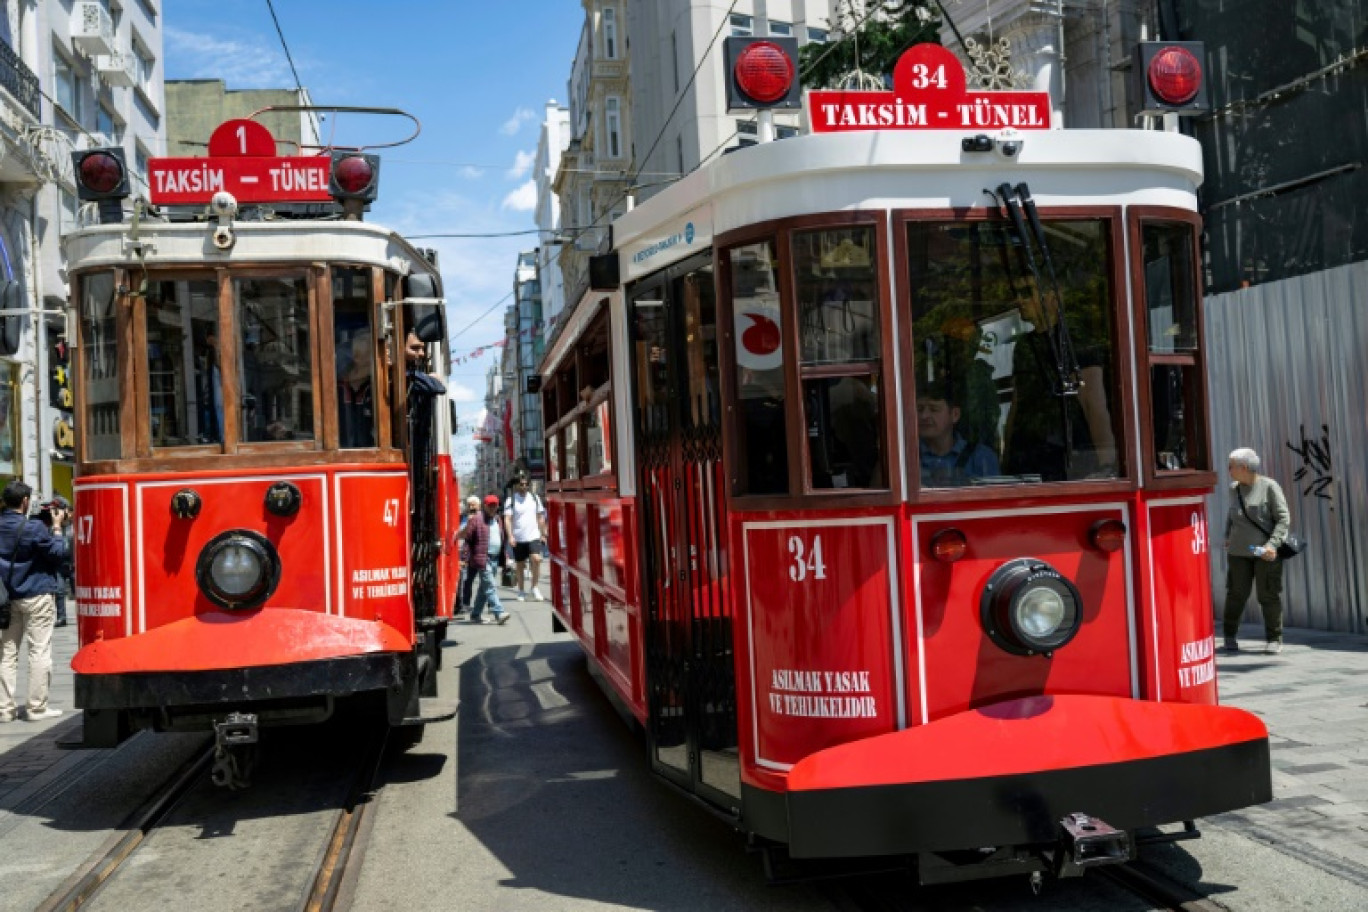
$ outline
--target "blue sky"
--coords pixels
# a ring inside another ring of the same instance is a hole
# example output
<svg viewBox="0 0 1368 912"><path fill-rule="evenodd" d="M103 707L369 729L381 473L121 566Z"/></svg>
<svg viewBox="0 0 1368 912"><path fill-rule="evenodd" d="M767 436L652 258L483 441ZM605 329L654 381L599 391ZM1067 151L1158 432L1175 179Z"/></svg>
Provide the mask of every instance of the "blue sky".
<svg viewBox="0 0 1368 912"><path fill-rule="evenodd" d="M504 0L490 4L465 0L331 0L274 0L275 11L300 80L318 104L401 108L422 121L421 136L407 145L382 151L380 196L367 218L406 234L497 233L532 229L531 166L546 101L566 102L566 83L584 17L579 0ZM174 0L162 4L166 79L222 78L228 89L289 88L295 84L266 0ZM456 355L463 355L502 338L505 304L494 305L510 293L517 252L537 246L536 234L492 239L432 239L415 242L439 250ZM380 144L406 135L407 120L343 114L324 125L338 145ZM449 382L463 422L482 410L484 372L495 358L493 350L477 361L457 366ZM458 435L458 464L474 460L469 432Z"/></svg>

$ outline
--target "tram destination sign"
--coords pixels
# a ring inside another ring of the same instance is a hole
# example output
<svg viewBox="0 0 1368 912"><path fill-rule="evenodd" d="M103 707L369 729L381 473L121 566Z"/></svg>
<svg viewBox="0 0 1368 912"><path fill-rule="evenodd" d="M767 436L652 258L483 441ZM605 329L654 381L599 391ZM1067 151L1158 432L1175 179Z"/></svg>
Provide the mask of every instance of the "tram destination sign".
<svg viewBox="0 0 1368 912"><path fill-rule="evenodd" d="M159 205L196 205L209 203L215 193L226 190L240 203L299 202L329 202L330 156L278 156L275 140L262 124L248 120L230 120L219 126L210 137L208 158L153 158L148 161L149 195L152 203Z"/></svg>
<svg viewBox="0 0 1368 912"><path fill-rule="evenodd" d="M893 91L810 91L807 98L811 128L814 133L878 130L955 130L959 131L1020 130L1042 130L1050 128L1051 105L1048 92L994 91L968 92L964 68L952 53L939 45L919 44L904 52L893 69Z"/></svg>

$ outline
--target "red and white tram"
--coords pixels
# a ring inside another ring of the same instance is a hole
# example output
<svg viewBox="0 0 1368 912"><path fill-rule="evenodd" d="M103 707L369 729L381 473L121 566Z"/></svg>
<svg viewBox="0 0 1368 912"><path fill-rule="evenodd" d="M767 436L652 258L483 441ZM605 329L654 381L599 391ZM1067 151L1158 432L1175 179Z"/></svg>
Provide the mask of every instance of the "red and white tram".
<svg viewBox="0 0 1368 912"><path fill-rule="evenodd" d="M257 726L315 722L330 716L341 698L370 694L394 725L425 722L420 696L436 696L436 667L459 576L454 538L459 506L450 457L451 418L441 383L448 357L436 258L359 216L376 192L378 157L359 153L277 157L275 140L250 118L222 124L211 140L208 158L151 160L151 190L162 211L123 213L129 183L120 149L74 153L80 196L98 203L102 221L64 237L77 330L76 579L80 649L74 658L76 702L84 711L86 744L111 745L136 730L216 729L224 752L255 740ZM242 772L223 757L215 778L235 784Z"/></svg>
<svg viewBox="0 0 1368 912"><path fill-rule="evenodd" d="M1167 131L1037 129L1040 97L975 103L949 53L922 45L903 58L886 102L826 93L829 131L745 148L707 164L614 221L608 272L621 276L578 302L542 363L555 616L578 640L609 694L645 731L654 770L766 846L783 846L793 858L914 857L925 882L1025 872L1069 873L1134 856L1136 832L1270 799L1268 732L1251 713L1217 705L1206 498L1216 479L1207 435L1196 191L1203 173L1196 141ZM967 108L970 116L1020 118L1016 128L920 129ZM946 98L910 86L916 63L955 68Z"/></svg>

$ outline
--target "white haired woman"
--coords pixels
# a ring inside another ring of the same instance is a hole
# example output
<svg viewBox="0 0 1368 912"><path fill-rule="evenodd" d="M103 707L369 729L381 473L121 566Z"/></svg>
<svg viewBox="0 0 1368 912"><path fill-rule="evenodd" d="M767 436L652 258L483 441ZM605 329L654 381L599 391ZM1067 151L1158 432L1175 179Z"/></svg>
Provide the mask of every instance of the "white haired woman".
<svg viewBox="0 0 1368 912"><path fill-rule="evenodd" d="M1278 654L1282 647L1282 603L1283 567L1276 550L1289 532L1290 514L1284 493L1276 481L1259 473L1260 459L1253 449L1241 448L1233 451L1228 458L1232 500L1226 524L1227 579L1224 612L1224 649L1228 652L1238 652L1237 632L1251 589L1256 589L1265 624L1266 653Z"/></svg>

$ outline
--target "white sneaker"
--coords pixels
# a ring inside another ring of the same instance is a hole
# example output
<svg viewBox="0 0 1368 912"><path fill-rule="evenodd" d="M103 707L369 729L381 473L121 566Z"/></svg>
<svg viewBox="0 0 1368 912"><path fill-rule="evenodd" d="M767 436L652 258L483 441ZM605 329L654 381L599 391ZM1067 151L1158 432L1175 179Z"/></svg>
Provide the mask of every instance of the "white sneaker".
<svg viewBox="0 0 1368 912"><path fill-rule="evenodd" d="M53 707L49 707L39 711L29 711L26 716L27 721L31 722L54 718L58 717L62 715L62 710Z"/></svg>
<svg viewBox="0 0 1368 912"><path fill-rule="evenodd" d="M532 596L533 600L540 601L545 601L544 597L538 587L534 586L532 590Z"/></svg>
<svg viewBox="0 0 1368 912"><path fill-rule="evenodd" d="M526 594L522 590L518 590L516 597L516 601L526 601Z"/></svg>
<svg viewBox="0 0 1368 912"><path fill-rule="evenodd" d="M1267 642L1266 650L1266 654L1273 655L1281 654L1282 648L1282 642L1277 640Z"/></svg>

